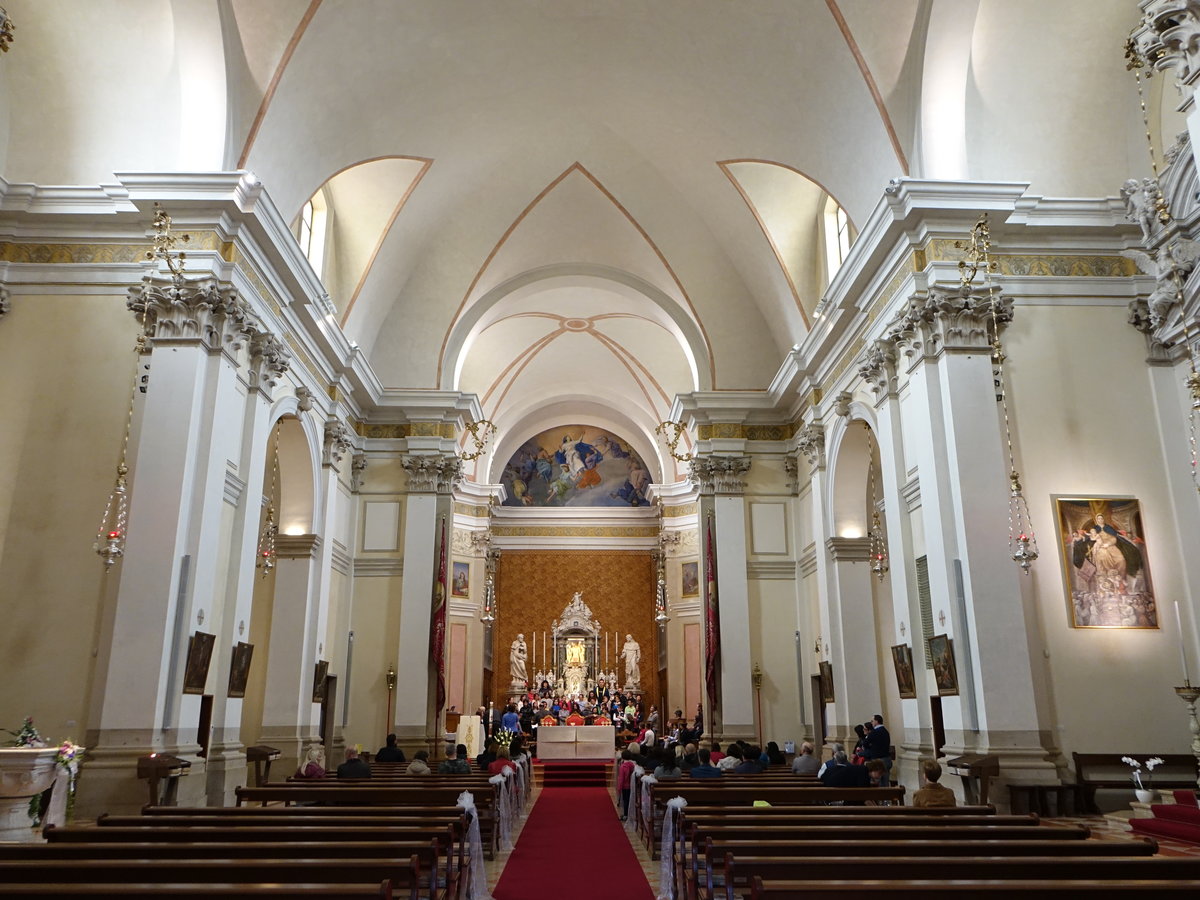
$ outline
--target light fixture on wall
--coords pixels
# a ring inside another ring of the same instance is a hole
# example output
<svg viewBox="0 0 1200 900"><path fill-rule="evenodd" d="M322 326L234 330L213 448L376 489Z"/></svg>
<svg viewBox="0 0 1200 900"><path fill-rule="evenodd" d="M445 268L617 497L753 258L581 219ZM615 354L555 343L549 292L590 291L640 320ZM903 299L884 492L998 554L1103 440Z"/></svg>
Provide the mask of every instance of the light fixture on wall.
<svg viewBox="0 0 1200 900"><path fill-rule="evenodd" d="M1188 249L1189 242L1182 240L1167 198L1161 188L1143 82L1143 71L1147 78L1153 76L1155 67L1146 57L1135 36L1144 27L1140 23L1125 44L1126 67L1135 77L1152 178L1143 182L1138 193L1146 207L1142 226L1146 249L1159 267L1156 276L1160 285L1168 277L1174 307L1178 309L1189 370L1184 382L1189 396L1188 433L1190 472L1196 488L1200 493L1200 454L1197 441L1197 420L1200 415L1200 370L1197 365L1200 346L1194 339L1185 306L1184 281L1194 259L1195 245ZM1153 54L1160 62L1166 53L1160 45ZM1183 261L1192 256L1186 269Z"/></svg>
<svg viewBox="0 0 1200 900"><path fill-rule="evenodd" d="M696 458L694 453L679 454L678 446L683 435L687 429L685 423L677 421L664 420L655 427L655 433L662 436L672 458L679 462L688 462Z"/></svg>
<svg viewBox="0 0 1200 900"><path fill-rule="evenodd" d="M494 623L495 619L495 609L494 576L490 571L485 578L483 607L480 620L484 625L490 625Z"/></svg>
<svg viewBox="0 0 1200 900"><path fill-rule="evenodd" d="M266 515L256 553L256 567L260 569L264 578L273 570L277 561L276 539L278 535L278 525L275 520L274 497L278 478L280 421L276 422L273 439L272 468L271 484L267 499L268 504Z"/></svg>
<svg viewBox="0 0 1200 900"><path fill-rule="evenodd" d="M139 392L146 392L149 383L142 384L142 359L149 345L146 331L149 303L143 303L140 310L139 329L134 345L135 362L124 431L114 485L109 494L93 546L94 551L103 559L106 574L118 559L123 557L126 545L129 511L128 467L127 459L136 399ZM189 235L175 235L172 230L172 220L159 204L155 203L154 208L152 248L145 253L146 259L164 262L174 280L182 280L186 254L176 248L176 242L188 242ZM6 12L0 7L0 50L6 51L12 38L12 26Z"/></svg>
<svg viewBox="0 0 1200 900"><path fill-rule="evenodd" d="M889 569L888 553L879 512L879 499L876 492L875 469L873 464L874 450L873 434L865 421L863 424L867 434L868 449L869 493L871 508L871 525L869 531L869 549L871 561L871 570L878 578L882 582Z"/></svg>
<svg viewBox="0 0 1200 900"><path fill-rule="evenodd" d="M661 626L665 625L670 619L667 610L667 590L665 578L661 570L658 577L656 592L656 603L655 622Z"/></svg>
<svg viewBox="0 0 1200 900"><path fill-rule="evenodd" d="M1004 364L1006 359L1001 342L999 312L999 291L994 288L991 276L997 265L990 257L990 231L986 213L973 225L969 242L956 241L955 246L965 251L964 259L959 261L960 277L964 293L970 291L978 270L982 267L984 274L984 287L990 312L992 337L992 360L997 400L1001 403L1007 461L1009 468L1009 519L1008 540L1011 557L1027 575L1039 554L1026 499L1023 494L1020 475L1016 467Z"/></svg>
<svg viewBox="0 0 1200 900"><path fill-rule="evenodd" d="M496 434L497 428L490 420L483 419L466 423L464 427L464 436L469 433L473 441L474 449L469 453L465 451L458 454L459 459L465 462L474 461L484 454L489 439Z"/></svg>

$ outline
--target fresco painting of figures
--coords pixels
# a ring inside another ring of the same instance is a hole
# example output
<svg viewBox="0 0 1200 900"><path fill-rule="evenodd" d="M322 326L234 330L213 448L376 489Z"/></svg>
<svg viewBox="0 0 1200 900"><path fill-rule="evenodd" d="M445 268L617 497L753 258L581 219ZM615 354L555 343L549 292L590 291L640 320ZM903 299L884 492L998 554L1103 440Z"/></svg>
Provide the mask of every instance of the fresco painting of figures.
<svg viewBox="0 0 1200 900"><path fill-rule="evenodd" d="M640 507L649 504L645 492L650 483L649 471L641 458L624 440L604 429L582 425L563 425L543 432L531 438L519 447L505 467L501 479L507 491L506 506L545 507L627 506Z"/></svg>

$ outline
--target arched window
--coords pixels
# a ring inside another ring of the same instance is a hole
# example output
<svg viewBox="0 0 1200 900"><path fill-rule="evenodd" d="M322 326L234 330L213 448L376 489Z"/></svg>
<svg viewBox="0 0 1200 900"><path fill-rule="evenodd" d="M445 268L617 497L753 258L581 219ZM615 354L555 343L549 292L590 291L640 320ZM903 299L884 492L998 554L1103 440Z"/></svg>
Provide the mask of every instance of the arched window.
<svg viewBox="0 0 1200 900"><path fill-rule="evenodd" d="M830 196L826 201L823 226L825 237L828 273L830 280L841 266L848 254L852 236L850 222L843 208Z"/></svg>
<svg viewBox="0 0 1200 900"><path fill-rule="evenodd" d="M328 208L323 190L318 192L304 204L294 226L294 233L301 248L319 278L323 276L323 265L325 253L328 215Z"/></svg>

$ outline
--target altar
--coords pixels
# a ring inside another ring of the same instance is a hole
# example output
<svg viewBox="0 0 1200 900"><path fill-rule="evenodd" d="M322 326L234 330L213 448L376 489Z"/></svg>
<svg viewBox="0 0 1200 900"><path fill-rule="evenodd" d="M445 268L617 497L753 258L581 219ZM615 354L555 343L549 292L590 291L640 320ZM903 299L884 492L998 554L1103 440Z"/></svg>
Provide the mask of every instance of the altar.
<svg viewBox="0 0 1200 900"><path fill-rule="evenodd" d="M611 760L615 749L616 729L611 725L561 725L557 726L542 726L537 729L537 756L539 760L589 760L596 759Z"/></svg>

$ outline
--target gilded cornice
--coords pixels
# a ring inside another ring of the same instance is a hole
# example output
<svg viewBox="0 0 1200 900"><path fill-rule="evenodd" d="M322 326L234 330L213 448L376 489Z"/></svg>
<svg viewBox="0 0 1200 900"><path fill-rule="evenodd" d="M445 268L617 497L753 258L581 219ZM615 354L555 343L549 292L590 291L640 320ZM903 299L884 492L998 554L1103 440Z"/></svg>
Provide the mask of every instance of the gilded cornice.
<svg viewBox="0 0 1200 900"><path fill-rule="evenodd" d="M702 424L697 427L697 436L699 440L724 439L746 439L745 426L739 423L714 423L712 424Z"/></svg>
<svg viewBox="0 0 1200 900"><path fill-rule="evenodd" d="M997 272L1001 275L1026 277L1131 277L1139 273L1132 259L1117 255L1039 254L1008 254L994 253L990 258L997 263ZM965 250L955 246L956 238L933 238L926 245L924 251L930 261L955 262L965 258Z"/></svg>
<svg viewBox="0 0 1200 900"><path fill-rule="evenodd" d="M673 506L662 506L662 516L665 518L676 518L688 516L697 515L699 511L699 505L696 503L689 503Z"/></svg>
<svg viewBox="0 0 1200 900"><path fill-rule="evenodd" d="M790 439L795 433L799 426L798 421L778 424L763 424L749 425L745 427L745 438L749 441L782 441Z"/></svg>
<svg viewBox="0 0 1200 900"><path fill-rule="evenodd" d="M697 427L697 436L699 440L730 439L753 441L777 441L790 439L800 425L795 422L774 424L757 424L745 425L738 423L722 423L702 424Z"/></svg>
<svg viewBox="0 0 1200 900"><path fill-rule="evenodd" d="M98 242L76 243L27 243L7 241L0 243L0 261L14 263L77 265L82 264L124 264L145 262L147 243L102 243ZM189 232L188 251L221 251L225 245L219 240L215 231Z"/></svg>
<svg viewBox="0 0 1200 900"><path fill-rule="evenodd" d="M456 515L460 515L478 518L487 518L490 514L490 507L485 505L479 506L470 505L456 502L453 506L453 511Z"/></svg>
<svg viewBox="0 0 1200 900"><path fill-rule="evenodd" d="M436 437L452 440L456 439L456 429L452 423L423 422L407 423L371 423L354 420L352 424L356 433L365 438L380 439L399 439L411 437Z"/></svg>
<svg viewBox="0 0 1200 900"><path fill-rule="evenodd" d="M515 526L493 525L491 531L493 536L522 537L657 537L660 530L657 525L651 526Z"/></svg>

